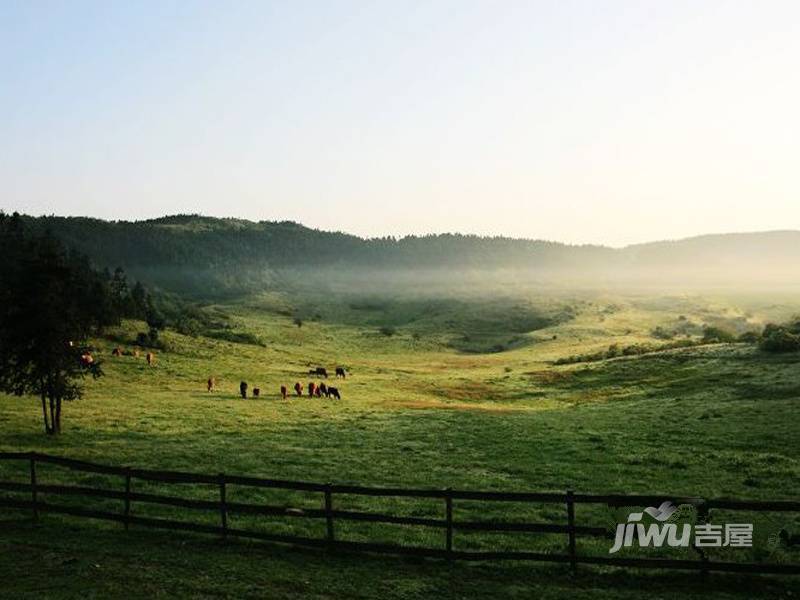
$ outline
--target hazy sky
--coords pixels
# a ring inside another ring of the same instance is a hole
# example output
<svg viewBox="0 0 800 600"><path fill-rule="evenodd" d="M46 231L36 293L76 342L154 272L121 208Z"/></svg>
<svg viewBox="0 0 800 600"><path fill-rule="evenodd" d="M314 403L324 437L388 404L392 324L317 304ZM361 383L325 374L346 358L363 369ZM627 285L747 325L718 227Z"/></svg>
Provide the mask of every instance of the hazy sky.
<svg viewBox="0 0 800 600"><path fill-rule="evenodd" d="M709 232L800 228L800 1L602 1L304 2L109 2L0 0L0 209L134 219L183 212L273 220L292 219L313 226L370 235L457 231L618 245Z"/></svg>

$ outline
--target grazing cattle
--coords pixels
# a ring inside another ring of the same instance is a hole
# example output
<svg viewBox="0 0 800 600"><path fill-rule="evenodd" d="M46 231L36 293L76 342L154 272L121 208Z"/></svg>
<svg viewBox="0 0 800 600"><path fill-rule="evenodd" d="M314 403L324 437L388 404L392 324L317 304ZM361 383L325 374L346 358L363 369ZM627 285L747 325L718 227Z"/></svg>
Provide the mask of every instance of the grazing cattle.
<svg viewBox="0 0 800 600"><path fill-rule="evenodd" d="M314 392L317 397L321 397L321 385L316 385L314 391Z"/></svg>
<svg viewBox="0 0 800 600"><path fill-rule="evenodd" d="M297 383L293 386L297 396L302 396L302 386L300 382L295 382Z"/></svg>
<svg viewBox="0 0 800 600"><path fill-rule="evenodd" d="M336 377L339 378L337 377L345 378L346 376L345 369L342 367L336 367L335 372Z"/></svg>
<svg viewBox="0 0 800 600"><path fill-rule="evenodd" d="M280 390L282 398L282 399L286 400L287 396L287 389L285 385L281 385Z"/></svg>
<svg viewBox="0 0 800 600"><path fill-rule="evenodd" d="M320 377L328 378L328 375L327 370L323 367L316 367L315 369L309 372L309 374L310 374L316 375Z"/></svg>
<svg viewBox="0 0 800 600"><path fill-rule="evenodd" d="M207 381L207 390L208 392L212 392L214 387L214 381L213 377L209 377Z"/></svg>
<svg viewBox="0 0 800 600"><path fill-rule="evenodd" d="M308 394L311 398L314 394L315 389L315 385L313 382L309 382L308 385Z"/></svg>
<svg viewBox="0 0 800 600"><path fill-rule="evenodd" d="M84 366L88 366L94 363L94 359L90 352L86 352L82 354L80 358L81 362Z"/></svg>
<svg viewBox="0 0 800 600"><path fill-rule="evenodd" d="M119 347L115 347L112 351L112 355L116 357L118 357L122 355L122 352L120 348Z"/></svg>
<svg viewBox="0 0 800 600"><path fill-rule="evenodd" d="M341 398L340 394L337 388L335 387L328 387L327 389L328 393L328 397L333 397L340 400Z"/></svg>
<svg viewBox="0 0 800 600"><path fill-rule="evenodd" d="M326 396L327 398L328 394L328 390L326 385L323 381L318 387L318 396L321 394Z"/></svg>
<svg viewBox="0 0 800 600"><path fill-rule="evenodd" d="M146 360L149 367L153 365L155 361L155 357L154 353L150 352L147 352L146 356Z"/></svg>
<svg viewBox="0 0 800 600"><path fill-rule="evenodd" d="M260 388L253 388L252 394L253 392L253 397L256 398L260 396Z"/></svg>
<svg viewBox="0 0 800 600"><path fill-rule="evenodd" d="M242 398L246 400L247 396L248 385L245 381L241 381L243 382L240 382L240 393Z"/></svg>

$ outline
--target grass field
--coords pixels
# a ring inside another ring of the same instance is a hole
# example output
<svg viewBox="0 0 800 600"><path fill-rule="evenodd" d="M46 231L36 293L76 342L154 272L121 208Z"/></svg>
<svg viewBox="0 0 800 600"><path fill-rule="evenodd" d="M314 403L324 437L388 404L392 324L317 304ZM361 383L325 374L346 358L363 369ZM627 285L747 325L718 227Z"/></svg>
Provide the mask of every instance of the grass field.
<svg viewBox="0 0 800 600"><path fill-rule="evenodd" d="M800 357L767 355L746 344L718 344L554 367L555 359L619 345L660 343L652 334L659 325L694 340L706 324L722 325L739 332L790 316L800 305L760 298L613 296L574 294L499 298L305 297L301 301L269 293L230 305L209 307L229 315L234 330L254 335L262 346L164 332L167 350L158 352L154 368L134 356L111 357L112 347L129 344L143 324L129 322L96 343L106 376L87 383L85 399L65 405L64 434L50 439L42 433L40 409L33 398L0 397L0 450L44 452L111 464L341 483L515 491L575 491L605 493L658 493L767 499L800 498L800 434L795 417L800 396ZM10 597L103 597L124 592L133 596L320 597L640 597L644 588L651 597L780 597L800 593L797 579L715 576L703 584L695 574L625 573L585 567L575 580L560 566L508 564L470 565L322 553L142 530L125 533L116 527L49 516L36 528L21 513L2 516L0 575ZM337 384L343 400L278 397L279 386L309 381L309 367L346 365L350 376ZM456 537L458 548L491 548L498 545L555 552L564 549L564 535L472 534ZM382 525L342 524L336 533L348 539L377 539L436 544L441 532ZM462 503L455 518L530 518L563 523L563 509L545 506L481 506ZM798 518L758 520L750 559L800 562L800 550L766 550L766 536L782 527L800 531ZM440 516L441 506L419 501L352 498L342 498L340 508L383 509L401 514ZM233 500L282 502L294 506L317 506L319 500L302 494L232 490ZM243 525L321 536L325 524L280 520L268 523L241 520ZM76 476L52 467L39 474L46 482L75 481ZM612 515L599 510L577 515L583 522L607 524ZM239 380L263 390L259 399L238 398ZM2 479L24 479L27 471L0 463ZM136 507L143 515L176 516L170 508ZM584 542L581 551L607 553L607 541ZM97 475L78 478L84 484L119 485ZM198 486L187 493L213 498L213 492ZM217 391L206 393L207 377L217 378Z"/></svg>

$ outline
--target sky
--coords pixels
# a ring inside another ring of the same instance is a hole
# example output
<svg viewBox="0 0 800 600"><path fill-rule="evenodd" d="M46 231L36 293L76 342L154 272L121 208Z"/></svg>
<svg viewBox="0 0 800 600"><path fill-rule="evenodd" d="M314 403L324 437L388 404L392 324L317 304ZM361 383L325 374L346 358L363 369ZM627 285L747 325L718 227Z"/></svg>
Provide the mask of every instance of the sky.
<svg viewBox="0 0 800 600"><path fill-rule="evenodd" d="M86 215L109 219L143 219L181 212L262 220L293 220L314 227L371 236L458 232L614 245L723 232L800 228L800 1L668 1L412 1L157 2L0 0L0 209L35 214Z"/></svg>

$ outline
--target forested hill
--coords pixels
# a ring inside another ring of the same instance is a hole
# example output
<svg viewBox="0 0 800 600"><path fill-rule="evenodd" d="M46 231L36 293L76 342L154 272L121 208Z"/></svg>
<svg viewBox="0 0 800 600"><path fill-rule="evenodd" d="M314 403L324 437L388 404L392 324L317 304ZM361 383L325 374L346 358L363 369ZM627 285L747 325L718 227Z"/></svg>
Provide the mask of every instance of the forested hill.
<svg viewBox="0 0 800 600"><path fill-rule="evenodd" d="M68 244L112 264L135 266L169 265L206 268L229 264L265 264L270 267L327 266L339 264L379 267L473 267L477 268L528 267L535 263L548 264L601 259L611 250L597 246L569 246L552 242L446 234L417 237L365 239L349 234L311 229L293 222L256 222L195 216L170 216L153 220L133 222L119 221L114 222L78 217L53 217L25 218L31 229L49 230Z"/></svg>
<svg viewBox="0 0 800 600"><path fill-rule="evenodd" d="M553 242L452 234L366 239L344 233L314 230L292 222L262 222L182 215L137 222L110 221L73 217L24 217L28 228L41 232L48 230L67 244L88 255L98 267L122 267L146 281L177 291L246 288L276 282L282 273L332 268L340 277L400 273L438 273L445 277L461 272L484 273L497 270L520 272L517 276L545 280L621 282L677 280L695 283L731 283L748 276L763 281L785 282L800 275L800 232L792 231L746 234L712 235L671 242L660 242L615 249L599 246L573 246Z"/></svg>

